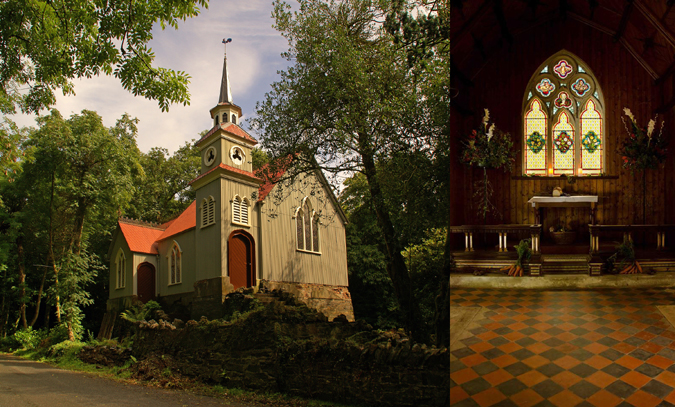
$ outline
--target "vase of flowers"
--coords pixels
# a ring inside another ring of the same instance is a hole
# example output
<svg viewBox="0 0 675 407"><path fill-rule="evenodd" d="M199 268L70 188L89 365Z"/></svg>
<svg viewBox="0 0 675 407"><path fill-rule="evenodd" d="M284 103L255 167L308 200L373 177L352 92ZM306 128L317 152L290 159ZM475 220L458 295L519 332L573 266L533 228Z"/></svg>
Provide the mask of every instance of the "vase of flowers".
<svg viewBox="0 0 675 407"><path fill-rule="evenodd" d="M510 172L515 161L515 153L510 135L499 130L494 123L490 123L489 109L484 109L484 116L482 122L477 129L474 129L463 143L464 148L461 154L461 161L466 165L478 167L483 169L483 179L476 183L474 197L478 204L479 213L482 217L486 223L487 213L496 211L496 207L490 202L493 190L487 176L487 169L500 169Z"/></svg>
<svg viewBox="0 0 675 407"><path fill-rule="evenodd" d="M629 119L628 124L624 117L621 117L627 132L627 136L623 141L619 149L623 162L623 167L629 169L634 174L636 170L642 171L643 185L643 223L646 223L646 170L658 168L666 159L667 147L668 143L663 134L664 121L662 121L659 131L655 132L658 116L653 119L650 119L646 127L640 127L637 123L633 114L628 108L624 108L624 113Z"/></svg>

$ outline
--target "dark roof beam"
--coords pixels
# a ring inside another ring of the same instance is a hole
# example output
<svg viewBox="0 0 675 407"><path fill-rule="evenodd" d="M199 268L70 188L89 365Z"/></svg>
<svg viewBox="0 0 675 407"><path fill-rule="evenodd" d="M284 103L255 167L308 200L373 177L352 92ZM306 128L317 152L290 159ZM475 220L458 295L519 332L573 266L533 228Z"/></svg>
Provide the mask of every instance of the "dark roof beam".
<svg viewBox="0 0 675 407"><path fill-rule="evenodd" d="M511 45L513 42L513 38L507 25L506 19L504 15L503 6L503 0L496 0L494 3L494 11L500 26L501 32L504 39Z"/></svg>
<svg viewBox="0 0 675 407"><path fill-rule="evenodd" d="M495 1L493 0L485 0L483 4L480 7L469 19L459 30L451 40L451 52L454 51L465 35L470 32L479 21L486 15L489 10L489 5Z"/></svg>
<svg viewBox="0 0 675 407"><path fill-rule="evenodd" d="M579 22L595 29L608 35L613 36L617 33L615 31L605 26L595 22L574 12L568 12L568 16L575 20L579 21Z"/></svg>
<svg viewBox="0 0 675 407"><path fill-rule="evenodd" d="M588 2L590 10L590 17L591 21L594 17L594 14L599 4L598 0L588 0Z"/></svg>
<svg viewBox="0 0 675 407"><path fill-rule="evenodd" d="M643 15L657 30L666 40L672 47L675 47L675 38L672 34L650 10L639 0L634 0L635 7L640 11Z"/></svg>
<svg viewBox="0 0 675 407"><path fill-rule="evenodd" d="M626 49L636 60L650 75L655 81L658 77L658 74L656 72L632 46L628 42L625 38L621 38L619 41Z"/></svg>
<svg viewBox="0 0 675 407"><path fill-rule="evenodd" d="M475 86L474 85L473 81L467 76L462 72L461 72L455 64L451 59L451 69L452 75L457 77L464 85L471 87Z"/></svg>
<svg viewBox="0 0 675 407"><path fill-rule="evenodd" d="M673 62L663 74L655 80L655 85L660 85L667 79L675 73L675 62Z"/></svg>
<svg viewBox="0 0 675 407"><path fill-rule="evenodd" d="M615 42L620 40L624 33L628 23L631 13L633 9L633 0L628 0L623 12L619 25L618 29L616 33L613 38Z"/></svg>

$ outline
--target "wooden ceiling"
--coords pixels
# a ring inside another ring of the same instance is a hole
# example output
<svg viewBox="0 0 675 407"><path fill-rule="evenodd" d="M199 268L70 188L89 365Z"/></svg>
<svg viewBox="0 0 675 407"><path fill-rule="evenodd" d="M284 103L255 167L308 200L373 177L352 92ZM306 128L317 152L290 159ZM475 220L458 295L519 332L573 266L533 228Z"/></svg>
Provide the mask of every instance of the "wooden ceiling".
<svg viewBox="0 0 675 407"><path fill-rule="evenodd" d="M513 47L519 35L533 35L537 26L573 20L589 26L610 36L624 47L649 74L658 86L675 73L675 0L451 0L451 45L453 76L465 85L470 85L472 81L491 60L491 56L504 47Z"/></svg>

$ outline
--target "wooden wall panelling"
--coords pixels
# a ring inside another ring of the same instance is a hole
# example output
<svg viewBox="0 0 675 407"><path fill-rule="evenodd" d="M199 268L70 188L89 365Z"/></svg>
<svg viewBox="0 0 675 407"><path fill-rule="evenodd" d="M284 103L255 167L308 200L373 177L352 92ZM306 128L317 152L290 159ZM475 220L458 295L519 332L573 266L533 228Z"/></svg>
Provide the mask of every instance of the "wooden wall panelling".
<svg viewBox="0 0 675 407"><path fill-rule="evenodd" d="M552 54L564 48L578 55L593 71L603 91L606 117L605 140L606 157L605 168L608 175L619 175L619 179L579 179L573 187L558 179L516 179L500 173L491 178L495 191L494 203L502 214L504 223L533 223L534 217L527 205L527 200L536 192L552 189L556 184L574 192L593 193L603 197L598 213L598 219L605 223L634 223L641 218L641 180L621 168L621 158L616 152L626 133L621 119L624 107L630 107L641 124L646 124L660 100L649 74L618 44L613 42L609 36L569 20L563 23L551 24L517 37L511 52L504 47L474 80L475 87L472 91L471 109L480 117L473 117L464 129L465 134L480 123L484 107L490 109L492 118L499 128L510 133L514 139L518 155L513 176L522 173L521 157L523 150L521 109L524 89L535 69ZM666 202L675 202L673 194L666 196L666 185L675 181L674 175L656 172L648 177L650 187L649 196L657 219L665 219ZM588 212L584 210L566 210L561 216L568 222L587 223ZM470 176L465 179L465 200L471 200L473 195L473 182L477 181L478 170L467 170ZM466 205L464 213L467 219L477 219L475 204ZM556 32L567 32L558 37ZM669 90L674 90L671 80ZM668 167L673 168L673 158ZM669 113L669 120L675 115Z"/></svg>

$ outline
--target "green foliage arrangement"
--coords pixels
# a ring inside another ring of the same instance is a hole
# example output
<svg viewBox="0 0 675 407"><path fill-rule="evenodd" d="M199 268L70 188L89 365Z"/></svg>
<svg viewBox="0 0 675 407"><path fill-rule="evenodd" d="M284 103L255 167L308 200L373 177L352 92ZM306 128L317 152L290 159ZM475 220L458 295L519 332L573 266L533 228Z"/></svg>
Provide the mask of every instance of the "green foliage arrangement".
<svg viewBox="0 0 675 407"><path fill-rule="evenodd" d="M484 109L485 114L481 124L476 130L475 128L464 142L464 148L461 155L461 159L464 164L489 169L502 169L505 171L512 171L515 160L515 152L513 149L513 142L509 133L505 133L498 129L494 123L490 124L489 119L489 109Z"/></svg>
<svg viewBox="0 0 675 407"><path fill-rule="evenodd" d="M664 121L661 122L661 126L657 134L655 131L657 117L649 121L647 127L640 127L637 123L630 109L624 107L624 113L629 119L629 123L622 117L627 132L627 136L622 142L619 152L622 157L623 163L623 167L629 169L633 172L636 170L655 169L659 167L665 160L667 156L667 148L668 142L666 138L663 134Z"/></svg>
<svg viewBox="0 0 675 407"><path fill-rule="evenodd" d="M497 209L491 201L493 190L487 174L487 169L500 169L511 172L515 161L515 153L513 149L513 142L509 134L497 129L495 124L489 122L489 109L484 109L485 114L482 122L478 129L473 130L463 144L464 148L461 154L461 161L466 165L482 168L483 172L483 178L475 183L474 199L478 208L478 213L486 224L487 216L490 212L496 213Z"/></svg>

